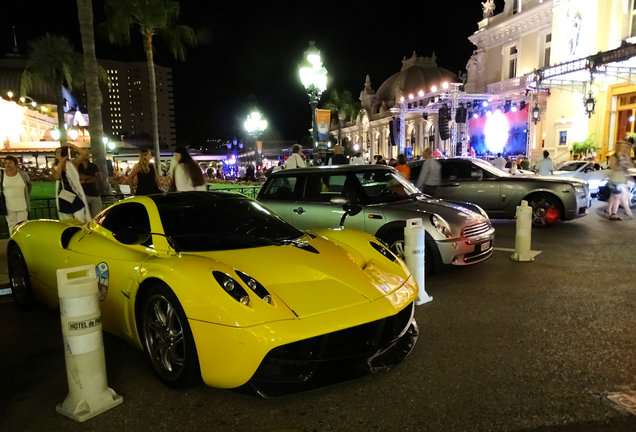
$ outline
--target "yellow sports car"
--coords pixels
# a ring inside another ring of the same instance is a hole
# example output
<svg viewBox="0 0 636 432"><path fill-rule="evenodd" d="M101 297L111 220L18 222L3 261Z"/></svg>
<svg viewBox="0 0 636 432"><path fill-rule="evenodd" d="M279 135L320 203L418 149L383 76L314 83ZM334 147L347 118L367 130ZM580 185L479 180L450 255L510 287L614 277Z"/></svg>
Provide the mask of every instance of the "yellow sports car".
<svg viewBox="0 0 636 432"><path fill-rule="evenodd" d="M265 397L310 389L390 368L410 354L419 333L413 315L418 287L404 263L374 237L361 231L346 229L299 231L256 201L239 194L215 192L179 192L127 198L107 208L86 224L48 220L29 220L18 225L7 246L10 283L15 303L25 308L38 301L54 308L58 307L56 270L92 264L97 272L103 329L144 350L158 378L168 386L181 387L202 381L209 386L221 388L249 387Z"/></svg>

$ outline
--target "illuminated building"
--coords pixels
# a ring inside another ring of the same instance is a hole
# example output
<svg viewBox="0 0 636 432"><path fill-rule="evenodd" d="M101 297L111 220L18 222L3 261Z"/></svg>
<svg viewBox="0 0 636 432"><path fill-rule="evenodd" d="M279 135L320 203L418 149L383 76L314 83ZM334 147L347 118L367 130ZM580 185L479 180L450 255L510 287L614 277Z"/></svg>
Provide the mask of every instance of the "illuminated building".
<svg viewBox="0 0 636 432"><path fill-rule="evenodd" d="M466 92L489 93L497 100L523 101L529 107L528 114L529 131L527 149L531 160L537 160L545 148L556 163L571 158L572 144L590 137L600 145L599 160L604 160L616 141L625 139L627 133L634 132L634 117L636 110L635 62L631 59L636 51L632 38L636 31L636 2L631 0L506 0L503 12L493 16L485 8L483 18L478 24L479 29L468 38L476 47L467 65ZM537 122L532 121L532 109L536 106Z"/></svg>
<svg viewBox="0 0 636 432"><path fill-rule="evenodd" d="M110 80L110 86L105 90L102 107L104 131L106 135L142 146L152 146L152 122L148 86L149 84L147 62L124 62L100 59L99 63L106 71ZM155 65L157 89L157 102L160 148L173 148L176 144L176 136L172 72L171 68Z"/></svg>

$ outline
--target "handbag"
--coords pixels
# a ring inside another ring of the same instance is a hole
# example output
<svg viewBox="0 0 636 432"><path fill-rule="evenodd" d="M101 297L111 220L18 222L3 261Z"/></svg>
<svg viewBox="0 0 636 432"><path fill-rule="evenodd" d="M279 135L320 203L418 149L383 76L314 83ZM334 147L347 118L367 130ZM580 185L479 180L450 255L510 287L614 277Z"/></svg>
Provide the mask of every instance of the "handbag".
<svg viewBox="0 0 636 432"><path fill-rule="evenodd" d="M8 213L6 206L6 202L3 189L4 171L1 172L0 185L0 215L2 215L6 216Z"/></svg>
<svg viewBox="0 0 636 432"><path fill-rule="evenodd" d="M84 208L84 203L80 197L76 194L64 188L64 182L61 178L60 183L60 187L58 193L58 200L59 212L67 214L73 214L78 211Z"/></svg>

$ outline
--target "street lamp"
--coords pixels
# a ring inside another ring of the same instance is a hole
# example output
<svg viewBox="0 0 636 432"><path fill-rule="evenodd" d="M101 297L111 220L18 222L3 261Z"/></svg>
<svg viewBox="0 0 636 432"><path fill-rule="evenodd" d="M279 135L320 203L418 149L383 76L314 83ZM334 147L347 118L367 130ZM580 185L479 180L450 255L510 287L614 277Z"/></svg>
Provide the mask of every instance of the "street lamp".
<svg viewBox="0 0 636 432"><path fill-rule="evenodd" d="M539 122L540 116L541 115L540 108L537 102L535 105L532 110L532 120L535 125Z"/></svg>
<svg viewBox="0 0 636 432"><path fill-rule="evenodd" d="M300 79L307 92L312 113L312 135L314 146L318 147L319 153L323 156L324 150L324 146L318 144L317 134L316 111L317 105L320 100L321 94L326 90L327 84L327 70L322 64L320 52L315 46L315 42L310 40L309 47L304 54L304 60L299 69L299 73Z"/></svg>
<svg viewBox="0 0 636 432"><path fill-rule="evenodd" d="M592 95L592 93L590 90L588 98L585 101L585 111L588 116L588 118L591 118L592 114L594 114L595 110L595 104L596 102Z"/></svg>
<svg viewBox="0 0 636 432"><path fill-rule="evenodd" d="M261 113L257 111L252 111L248 116L244 123L244 127L248 134L254 137L256 143L255 147L256 155L256 168L260 167L260 158L262 149L259 148L258 144L258 140L260 136L267 127L268 124L266 120L262 117Z"/></svg>

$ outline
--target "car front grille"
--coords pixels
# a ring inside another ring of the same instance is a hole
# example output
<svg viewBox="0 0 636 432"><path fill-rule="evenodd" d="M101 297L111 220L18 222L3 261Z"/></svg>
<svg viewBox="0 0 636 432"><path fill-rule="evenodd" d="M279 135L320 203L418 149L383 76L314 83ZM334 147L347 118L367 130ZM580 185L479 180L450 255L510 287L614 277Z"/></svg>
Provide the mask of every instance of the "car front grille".
<svg viewBox="0 0 636 432"><path fill-rule="evenodd" d="M476 236L483 234L487 232L491 229L491 225L489 221L479 223L475 224L462 228L462 234L461 234L463 238L468 238Z"/></svg>

